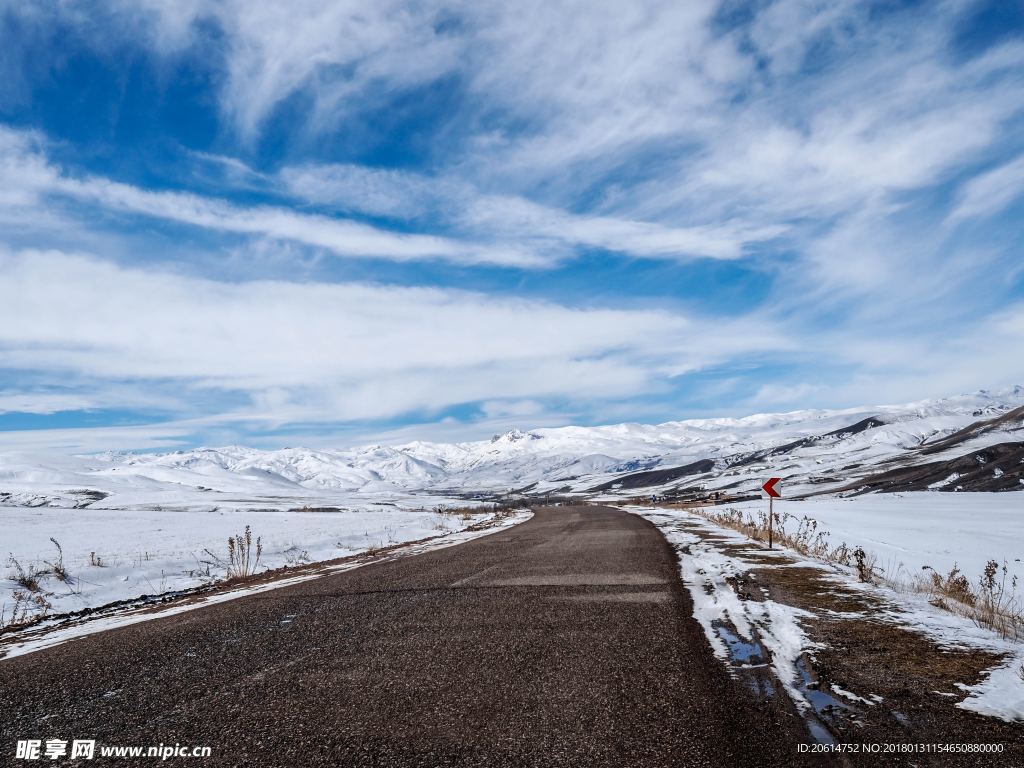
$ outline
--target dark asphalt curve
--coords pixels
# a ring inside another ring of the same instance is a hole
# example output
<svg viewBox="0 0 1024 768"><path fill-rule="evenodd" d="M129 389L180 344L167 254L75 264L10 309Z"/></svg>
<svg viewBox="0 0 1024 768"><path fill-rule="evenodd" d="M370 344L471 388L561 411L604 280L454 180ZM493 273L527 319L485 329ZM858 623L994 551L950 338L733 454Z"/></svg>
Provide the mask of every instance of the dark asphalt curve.
<svg viewBox="0 0 1024 768"><path fill-rule="evenodd" d="M168 764L262 766L781 766L798 764L799 721L776 708L762 708L715 660L695 619L670 546L648 521L619 510L597 507L540 508L529 522L455 547L381 563L313 581L95 635L62 646L0 662L0 764L30 764L14 760L16 739L95 739L101 744L211 746L210 759L169 759ZM110 764L157 765L160 760L146 758Z"/></svg>

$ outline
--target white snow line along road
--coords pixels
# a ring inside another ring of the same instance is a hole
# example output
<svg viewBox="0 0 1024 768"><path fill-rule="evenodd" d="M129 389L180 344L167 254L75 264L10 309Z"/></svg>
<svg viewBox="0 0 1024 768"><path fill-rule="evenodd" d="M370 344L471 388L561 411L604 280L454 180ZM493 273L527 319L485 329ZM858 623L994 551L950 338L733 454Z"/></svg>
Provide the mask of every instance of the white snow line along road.
<svg viewBox="0 0 1024 768"><path fill-rule="evenodd" d="M35 626L0 639L0 661L60 645L93 634L200 609L208 606L286 587L400 557L406 557L453 546L502 530L526 521L533 516L532 510L513 514L484 529L459 531L422 542L398 547L382 557L324 566L310 573L277 579L271 582L225 590L195 600L158 609L148 605L93 618L86 618L70 626Z"/></svg>

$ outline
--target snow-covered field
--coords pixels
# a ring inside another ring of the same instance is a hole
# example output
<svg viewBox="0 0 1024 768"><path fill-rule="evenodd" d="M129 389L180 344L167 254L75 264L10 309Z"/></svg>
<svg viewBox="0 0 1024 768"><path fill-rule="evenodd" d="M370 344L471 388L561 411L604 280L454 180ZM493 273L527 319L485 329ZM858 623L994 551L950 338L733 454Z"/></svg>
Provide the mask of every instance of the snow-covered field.
<svg viewBox="0 0 1024 768"><path fill-rule="evenodd" d="M820 530L829 532L832 547L845 542L851 547L860 546L877 556L877 565L893 580L911 580L922 575L923 566L930 566L945 576L955 564L975 586L989 559L1008 566L1007 589L1012 587L1012 577L1017 574L1019 594L1024 598L1024 493L953 493L917 492L894 494L869 494L852 497L821 496L799 501L776 500L775 513L818 520ZM767 510L767 501L751 501L726 505L754 513ZM788 530L795 530L798 520L790 520L786 523Z"/></svg>
<svg viewBox="0 0 1024 768"><path fill-rule="evenodd" d="M261 537L263 550L260 569L342 557L369 549L425 538L466 527L485 518L487 513L464 517L438 514L424 509L375 508L340 512L299 512L282 510L112 509L0 506L1 554L6 566L0 573L0 605L12 609L15 569L6 558L13 557L24 569L49 570L58 553L51 536L63 547L63 563L72 579L66 584L50 574L40 581L54 612L67 612L129 598L197 586L224 575L224 570L206 551L226 560L228 537L240 534L248 524L254 537Z"/></svg>

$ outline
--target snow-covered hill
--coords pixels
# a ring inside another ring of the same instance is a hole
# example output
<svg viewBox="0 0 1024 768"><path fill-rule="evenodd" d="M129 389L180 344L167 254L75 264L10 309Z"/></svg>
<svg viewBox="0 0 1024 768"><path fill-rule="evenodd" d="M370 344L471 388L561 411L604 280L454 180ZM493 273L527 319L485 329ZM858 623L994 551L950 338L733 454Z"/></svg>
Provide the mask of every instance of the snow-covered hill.
<svg viewBox="0 0 1024 768"><path fill-rule="evenodd" d="M586 493L621 494L680 492L699 488L738 495L755 490L767 473L783 475L790 494L842 489L892 468L936 465L928 472L941 472L944 463L990 446L1024 440L1024 417L1013 412L1024 405L1024 387L898 405L838 410L810 410L732 418L675 421L656 425L630 424L509 431L490 440L450 444L421 442L340 450L286 449L267 451L241 447L207 448L163 454L109 454L87 457L0 453L0 504L115 508L145 504L158 506L263 503L270 506L356 499L377 500L423 494ZM945 484L935 481L936 490L956 490L959 470Z"/></svg>

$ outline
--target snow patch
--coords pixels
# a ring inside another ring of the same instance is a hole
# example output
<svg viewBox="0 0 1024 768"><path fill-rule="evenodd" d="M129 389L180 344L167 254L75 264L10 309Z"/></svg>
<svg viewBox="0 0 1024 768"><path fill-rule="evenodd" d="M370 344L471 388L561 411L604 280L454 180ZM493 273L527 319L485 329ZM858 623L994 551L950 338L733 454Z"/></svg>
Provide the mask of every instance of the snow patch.
<svg viewBox="0 0 1024 768"><path fill-rule="evenodd" d="M692 597L694 612L716 656L727 663L731 657L730 650L719 629L721 624L729 624L746 643L761 643L770 654L772 671L797 706L805 710L811 706L799 686L799 674L796 666L798 658L822 646L811 641L800 626L799 619L814 617L809 612L767 599L761 601L741 600L728 581L750 570L750 564L723 553L700 537L686 531L679 526L678 516L667 514L655 509L630 507L630 511L643 516L660 528L670 543L683 551L680 561L681 576ZM747 543L745 537L715 528L715 536L727 536L740 543Z"/></svg>

